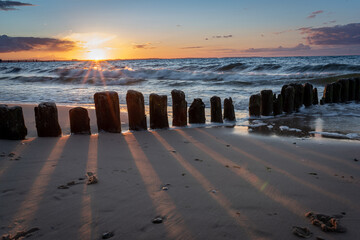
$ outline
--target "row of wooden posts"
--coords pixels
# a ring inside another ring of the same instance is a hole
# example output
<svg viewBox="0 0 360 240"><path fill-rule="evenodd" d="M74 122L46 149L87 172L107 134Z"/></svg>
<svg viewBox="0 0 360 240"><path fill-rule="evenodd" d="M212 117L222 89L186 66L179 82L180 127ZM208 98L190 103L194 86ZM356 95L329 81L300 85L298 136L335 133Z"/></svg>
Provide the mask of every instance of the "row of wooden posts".
<svg viewBox="0 0 360 240"><path fill-rule="evenodd" d="M307 83L303 84L293 83L288 85L284 85L281 90L281 93L277 95L273 94L272 90L263 90L258 94L252 95L249 100L249 115L252 117L278 115L284 113L291 113L298 110L303 106L308 107L319 104L317 88L313 88L311 84ZM326 103L337 103L351 101L355 100L360 101L360 78L350 78L348 79L341 79L333 83L326 85L320 103L322 105Z"/></svg>
<svg viewBox="0 0 360 240"><path fill-rule="evenodd" d="M98 132L102 131L114 133L121 133L121 128L119 98L117 92L109 91L95 93L94 98ZM174 90L171 92L172 98L173 122L173 126L179 127L183 127L187 125L187 113L189 114L189 124L202 124L206 122L205 113L205 105L200 98L195 98L188 111L184 92L179 90ZM7 105L0 105L0 139L24 139L27 134L27 129L25 125L21 106L8 107ZM55 102L44 102L34 108L37 133L39 137L56 137L61 136L62 132L58 120L58 112ZM137 91L129 90L126 95L129 125L129 130L147 130L147 122L146 118L143 93ZM150 129L158 129L169 128L167 109L167 95L150 94L149 100L150 110ZM223 119L227 121L236 121L234 107L231 97L224 100L224 115L222 116L221 98L217 96L213 96L210 100L211 106L211 122L223 123ZM90 121L87 109L80 107L76 107L69 110L70 124L70 129L72 134L91 134L90 125Z"/></svg>

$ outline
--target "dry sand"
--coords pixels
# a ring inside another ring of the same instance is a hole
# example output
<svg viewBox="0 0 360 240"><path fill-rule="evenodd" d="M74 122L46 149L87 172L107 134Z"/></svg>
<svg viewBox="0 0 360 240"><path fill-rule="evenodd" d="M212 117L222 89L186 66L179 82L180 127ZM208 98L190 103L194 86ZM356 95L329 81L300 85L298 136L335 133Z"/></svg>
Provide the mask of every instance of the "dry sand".
<svg viewBox="0 0 360 240"><path fill-rule="evenodd" d="M314 234L310 240L320 236L324 239L360 239L360 160L360 142L347 140L281 138L239 134L236 128L190 128L116 134L102 133L89 136L64 136L60 138L36 138L32 105L24 106L24 113L30 137L23 141L0 140L0 235L26 231L35 227L40 228L28 239L100 239L104 232L114 232L112 239L300 239L292 233L292 226L308 227ZM304 216L307 210L331 215L336 214L342 215L341 224L347 228L347 233L324 233ZM64 133L69 133L68 108L59 107L60 124ZM87 172L93 172L98 179L98 184L85 185ZM92 130L96 130L94 112L90 111ZM158 216L164 217L163 223L153 224L152 219ZM75 185L70 184L66 190L57 188L73 181ZM125 113L121 119L126 123Z"/></svg>

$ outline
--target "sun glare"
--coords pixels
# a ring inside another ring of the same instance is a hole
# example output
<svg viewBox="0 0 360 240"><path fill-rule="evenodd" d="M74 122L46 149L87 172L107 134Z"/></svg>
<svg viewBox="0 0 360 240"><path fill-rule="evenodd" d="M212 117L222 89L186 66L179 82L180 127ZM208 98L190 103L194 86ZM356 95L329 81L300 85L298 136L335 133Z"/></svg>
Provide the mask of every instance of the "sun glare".
<svg viewBox="0 0 360 240"><path fill-rule="evenodd" d="M87 58L90 60L96 60L94 61L102 60L106 59L106 53L104 49L92 49L90 50L89 50L87 54Z"/></svg>

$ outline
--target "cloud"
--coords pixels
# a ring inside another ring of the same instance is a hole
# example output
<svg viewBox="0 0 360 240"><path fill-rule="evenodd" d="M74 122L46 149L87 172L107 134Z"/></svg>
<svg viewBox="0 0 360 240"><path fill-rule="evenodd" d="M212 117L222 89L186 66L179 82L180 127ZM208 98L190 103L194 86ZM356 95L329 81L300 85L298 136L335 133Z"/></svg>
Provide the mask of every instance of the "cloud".
<svg viewBox="0 0 360 240"><path fill-rule="evenodd" d="M338 25L330 27L313 28L307 27L309 28L300 28L301 34L308 36L305 38L310 45L360 45L360 23L352 23L345 25Z"/></svg>
<svg viewBox="0 0 360 240"><path fill-rule="evenodd" d="M228 39L226 38L231 38L234 36L231 34L227 35L220 35L212 36L211 38L215 39L219 39L223 38ZM205 40L210 40L210 38L208 37L206 37Z"/></svg>
<svg viewBox="0 0 360 240"><path fill-rule="evenodd" d="M336 20L331 20L333 21L325 22L322 24L325 25L336 23Z"/></svg>
<svg viewBox="0 0 360 240"><path fill-rule="evenodd" d="M319 11L315 11L310 14L307 18L310 19L314 18L319 14L321 14L325 11L321 10L317 10Z"/></svg>
<svg viewBox="0 0 360 240"><path fill-rule="evenodd" d="M303 51L309 50L311 49L310 46L309 46L301 43L294 47L288 47L288 48L280 46L276 48L251 48L244 50L243 51L243 52L250 53L256 53L273 52L286 52Z"/></svg>
<svg viewBox="0 0 360 240"><path fill-rule="evenodd" d="M141 44L133 43L133 48L136 49L153 49L157 47L152 46L152 43L145 43Z"/></svg>
<svg viewBox="0 0 360 240"><path fill-rule="evenodd" d="M222 35L212 36L212 38L231 38L234 36L230 34L231 35L226 35L220 36Z"/></svg>
<svg viewBox="0 0 360 240"><path fill-rule="evenodd" d="M27 3L24 3L16 1L0 1L0 10L5 11L14 10L18 10L14 7L25 6L35 6L35 5Z"/></svg>
<svg viewBox="0 0 360 240"><path fill-rule="evenodd" d="M179 49L199 49L204 47L202 46L191 46L189 47L183 47Z"/></svg>
<svg viewBox="0 0 360 240"><path fill-rule="evenodd" d="M73 49L76 45L75 41L57 39L53 38L48 38L26 37L10 37L6 35L2 35L0 38L0 53L12 52L25 51L31 51L29 50L38 51L68 51Z"/></svg>

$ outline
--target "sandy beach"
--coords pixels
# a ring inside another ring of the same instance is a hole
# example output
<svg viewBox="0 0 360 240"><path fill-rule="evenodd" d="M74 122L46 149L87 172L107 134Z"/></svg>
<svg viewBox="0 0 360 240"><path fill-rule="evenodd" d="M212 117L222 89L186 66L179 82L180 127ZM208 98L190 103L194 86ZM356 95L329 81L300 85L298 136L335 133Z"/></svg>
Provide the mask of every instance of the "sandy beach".
<svg viewBox="0 0 360 240"><path fill-rule="evenodd" d="M28 132L28 139L21 141L0 140L0 235L11 235L32 229L32 233L27 234L28 239L101 239L113 235L110 239L301 239L292 233L293 226L306 227L313 233L311 239L360 239L360 204L360 141L306 138L263 136L256 134L243 134L236 128L219 127L215 128L183 128L168 130L132 132L125 131L121 134L97 133L94 109L89 109L93 136L70 135L68 111L70 107L58 107L60 124L64 136L59 138L37 138L36 133L33 105L22 105ZM344 233L323 232L319 227L312 225L305 215L308 211L341 217L340 223L348 230ZM88 172L95 175L98 180L96 184L86 185ZM122 125L127 125L126 111L121 116ZM152 223L156 216L161 223Z"/></svg>

